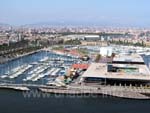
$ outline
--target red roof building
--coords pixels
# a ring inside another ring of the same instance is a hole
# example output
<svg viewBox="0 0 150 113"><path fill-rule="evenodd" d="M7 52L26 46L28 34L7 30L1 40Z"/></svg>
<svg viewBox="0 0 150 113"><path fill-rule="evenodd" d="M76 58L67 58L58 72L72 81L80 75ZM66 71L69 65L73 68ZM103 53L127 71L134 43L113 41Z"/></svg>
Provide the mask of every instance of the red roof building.
<svg viewBox="0 0 150 113"><path fill-rule="evenodd" d="M77 69L87 69L89 66L89 64L74 64L73 63L72 68Z"/></svg>

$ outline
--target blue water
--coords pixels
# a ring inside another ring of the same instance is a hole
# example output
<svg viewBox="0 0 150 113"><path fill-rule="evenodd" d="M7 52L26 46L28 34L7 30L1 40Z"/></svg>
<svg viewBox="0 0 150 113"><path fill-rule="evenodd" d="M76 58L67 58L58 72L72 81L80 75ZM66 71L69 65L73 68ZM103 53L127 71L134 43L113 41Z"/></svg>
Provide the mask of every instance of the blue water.
<svg viewBox="0 0 150 113"><path fill-rule="evenodd" d="M101 97L103 96L95 97L87 97L89 98L83 97L72 97L67 96L63 97L63 96L57 97L53 95L49 96L49 98L33 98L35 97L28 98L24 98L22 92L19 92L11 90L2 90L1 88L0 93L0 112L3 113L150 113L150 101L148 100L135 100L123 99L111 97Z"/></svg>

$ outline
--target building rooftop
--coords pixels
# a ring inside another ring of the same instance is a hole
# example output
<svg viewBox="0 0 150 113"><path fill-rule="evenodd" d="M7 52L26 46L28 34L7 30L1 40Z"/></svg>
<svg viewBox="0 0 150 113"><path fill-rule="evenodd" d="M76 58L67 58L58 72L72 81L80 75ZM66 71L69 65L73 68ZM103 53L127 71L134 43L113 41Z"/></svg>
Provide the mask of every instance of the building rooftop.
<svg viewBox="0 0 150 113"><path fill-rule="evenodd" d="M73 63L72 68L79 69L87 69L89 66L89 64L74 64Z"/></svg>
<svg viewBox="0 0 150 113"><path fill-rule="evenodd" d="M92 77L101 78L114 79L118 79L133 80L150 80L150 72L146 65L142 65L128 64L124 65L126 64L111 64L115 67L120 67L120 70L116 72L108 72L108 65L105 63L92 63L87 70L82 76L83 77Z"/></svg>
<svg viewBox="0 0 150 113"><path fill-rule="evenodd" d="M90 37L95 38L99 38L99 35L87 35L83 37L88 38L92 38Z"/></svg>
<svg viewBox="0 0 150 113"><path fill-rule="evenodd" d="M116 55L113 59L113 63L114 62L118 61L117 62L119 61L126 62L139 62L144 63L144 61L142 57L140 55L136 54L118 54L120 55Z"/></svg>

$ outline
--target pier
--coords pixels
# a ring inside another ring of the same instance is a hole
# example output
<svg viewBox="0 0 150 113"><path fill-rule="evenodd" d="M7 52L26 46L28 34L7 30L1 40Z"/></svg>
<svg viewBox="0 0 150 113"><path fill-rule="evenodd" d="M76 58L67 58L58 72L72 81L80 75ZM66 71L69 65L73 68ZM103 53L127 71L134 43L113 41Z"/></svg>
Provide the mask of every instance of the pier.
<svg viewBox="0 0 150 113"><path fill-rule="evenodd" d="M84 87L79 86L77 87L71 87L66 89L62 88L56 89L42 88L38 88L43 92L44 92L56 94L65 94L70 95L68 94L73 95L71 94L76 95L82 95L86 94L93 95L102 95L116 97L122 98L133 99L150 99L150 96L147 96L147 94L150 94L150 90L148 89L137 89L139 88L132 90L134 89L127 88L129 89L122 87L113 87L108 86L96 88L97 87L92 87L82 86Z"/></svg>
<svg viewBox="0 0 150 113"><path fill-rule="evenodd" d="M150 99L150 90L149 88L139 87L135 87L113 86L87 86L79 85L73 86L69 85L65 87L51 86L39 84L24 84L6 83L1 83L0 86L0 88L6 88L11 89L24 91L28 91L33 88L39 89L41 91L47 93L57 94L74 95L80 95L84 94L95 95L102 95L115 97L131 99Z"/></svg>

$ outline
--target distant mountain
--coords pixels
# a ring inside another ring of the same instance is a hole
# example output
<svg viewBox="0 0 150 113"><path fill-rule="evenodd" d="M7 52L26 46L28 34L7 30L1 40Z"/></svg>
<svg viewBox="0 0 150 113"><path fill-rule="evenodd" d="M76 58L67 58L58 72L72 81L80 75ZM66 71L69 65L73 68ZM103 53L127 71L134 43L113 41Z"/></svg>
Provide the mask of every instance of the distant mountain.
<svg viewBox="0 0 150 113"><path fill-rule="evenodd" d="M75 26L79 26L88 27L86 26L91 27L96 27L94 26L99 27L138 27L134 25L129 24L131 25L129 25L124 23L115 22L105 21L92 21L94 22L88 21L52 21L48 22L42 22L31 24L22 25L21 27L38 27L36 28L41 27L50 27L55 26L66 27L73 26L77 27ZM139 27L141 27L140 25Z"/></svg>
<svg viewBox="0 0 150 113"><path fill-rule="evenodd" d="M48 27L124 27L122 28L127 27L133 28L136 27L134 28L139 27L145 27L145 25L139 23L139 25L131 24L127 24L119 22L112 22L105 20L101 21L97 20L90 21L86 21L80 20L82 21L77 20L79 21L68 20L64 21L65 20L60 21L52 20L53 21L44 22L40 22L32 24L18 25L14 26L16 25L11 26L13 25L2 23L0 23L0 27L12 27L16 28L15 27L19 28L20 27L33 28Z"/></svg>
<svg viewBox="0 0 150 113"><path fill-rule="evenodd" d="M81 23L82 22L77 22L65 21L67 22L63 21L51 21L49 22L41 22L32 24L28 24L21 26L24 27L45 27L58 26L65 26L63 27L70 26L85 26L89 25L83 22Z"/></svg>
<svg viewBox="0 0 150 113"><path fill-rule="evenodd" d="M46 22L42 22L31 24L27 24L22 26L25 27L44 27L59 26L65 26L63 27L72 26L84 26L82 27L87 26L103 26L101 27L110 26L120 26L120 25L116 23L112 23L105 21L99 21L93 20L95 21L91 21L85 20L87 21L79 20L78 21L68 20L64 21L66 20L58 21L54 21L56 20L52 21Z"/></svg>

